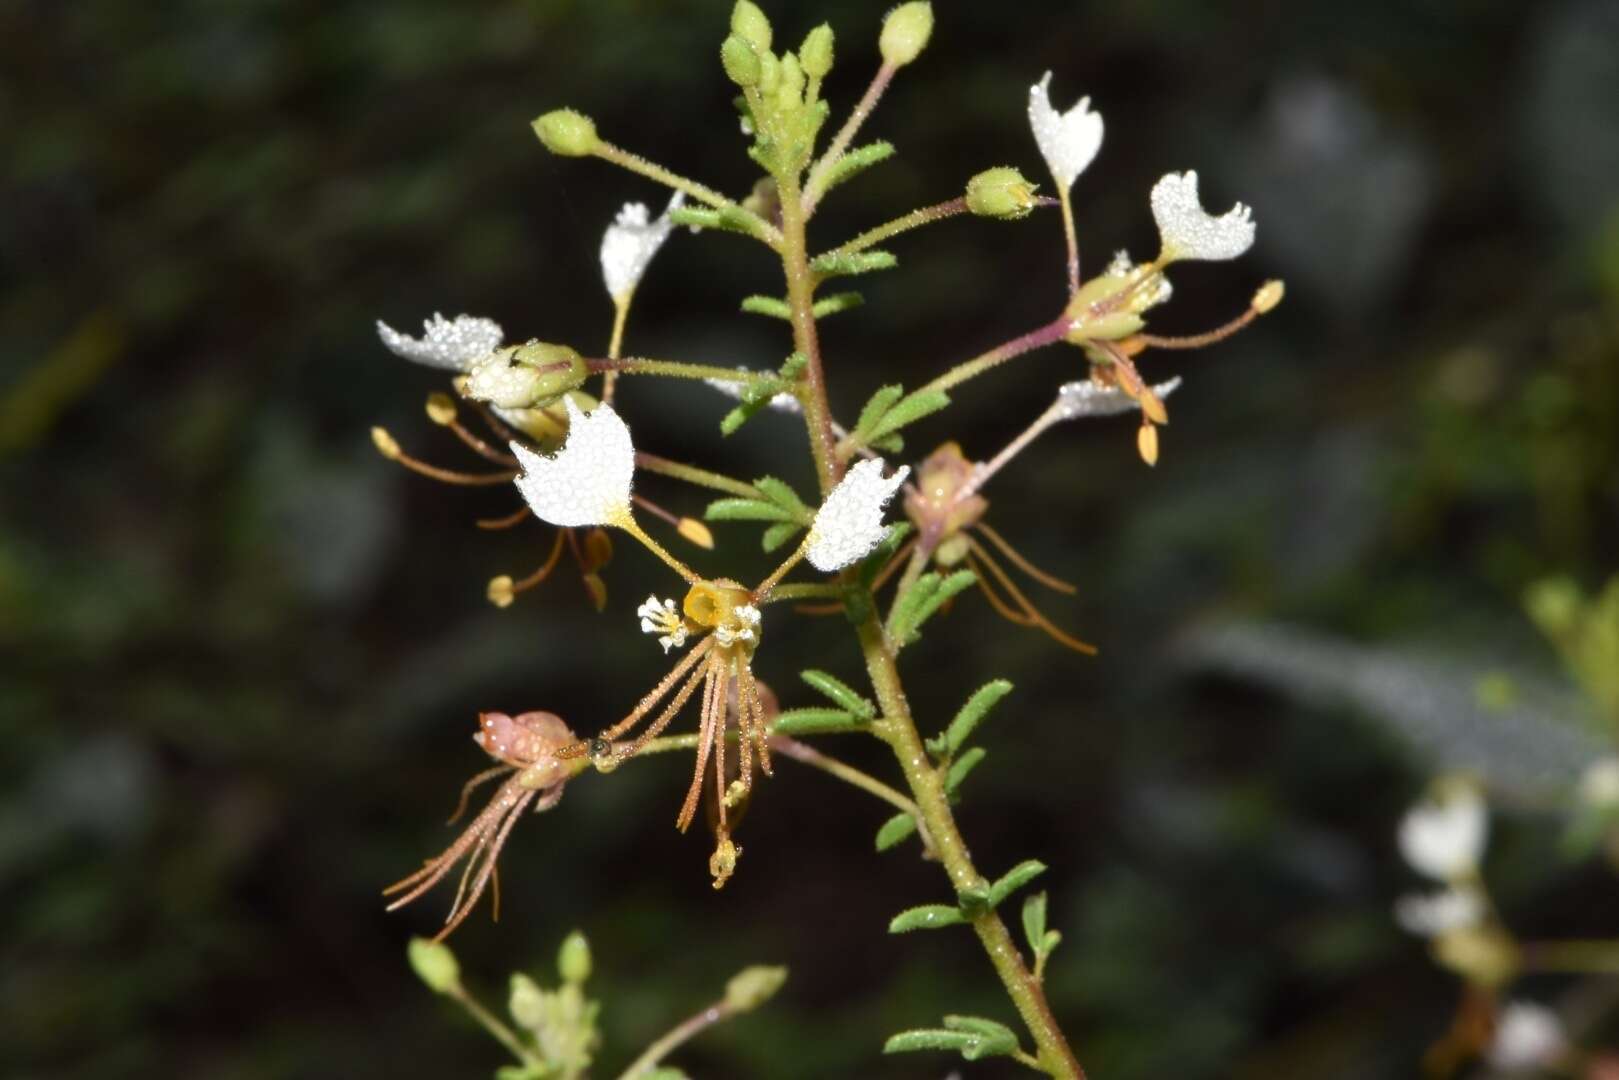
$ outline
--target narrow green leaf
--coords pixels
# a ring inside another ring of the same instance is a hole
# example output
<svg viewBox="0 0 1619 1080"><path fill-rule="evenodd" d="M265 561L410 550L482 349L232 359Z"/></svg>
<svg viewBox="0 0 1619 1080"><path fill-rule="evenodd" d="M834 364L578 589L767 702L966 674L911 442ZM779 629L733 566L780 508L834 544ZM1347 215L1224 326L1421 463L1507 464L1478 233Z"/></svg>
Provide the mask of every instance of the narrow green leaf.
<svg viewBox="0 0 1619 1080"><path fill-rule="evenodd" d="M888 633L899 645L907 644L915 637L915 630L919 622L918 615L923 604L938 591L942 578L937 572L930 572L922 575L904 592L895 599L889 618Z"/></svg>
<svg viewBox="0 0 1619 1080"><path fill-rule="evenodd" d="M771 502L735 497L728 497L712 501L705 510L705 519L711 521L769 521L799 524L791 512Z"/></svg>
<svg viewBox="0 0 1619 1080"><path fill-rule="evenodd" d="M781 366L778 371L779 378L785 382L792 382L797 380L802 373L808 362L807 356L802 353L794 352L788 356Z"/></svg>
<svg viewBox="0 0 1619 1080"><path fill-rule="evenodd" d="M883 418L886 414L902 397L904 393L902 385L890 384L881 387L872 395L859 414L853 432L854 438L863 442L865 437Z"/></svg>
<svg viewBox="0 0 1619 1080"><path fill-rule="evenodd" d="M886 141L879 141L852 150L836 163L827 175L825 190L829 190L892 156L895 152L892 144Z"/></svg>
<svg viewBox="0 0 1619 1080"><path fill-rule="evenodd" d="M904 441L902 436L896 433L870 443L871 448L887 454L897 454L902 452L904 447Z"/></svg>
<svg viewBox="0 0 1619 1080"><path fill-rule="evenodd" d="M865 729L865 722L858 717L843 710L819 707L811 707L787 710L779 714L773 726L774 732L784 735L806 735L851 732Z"/></svg>
<svg viewBox="0 0 1619 1080"><path fill-rule="evenodd" d="M875 844L877 852L887 851L902 842L917 831L917 826L914 818L910 813L902 812L888 819L879 829L876 835Z"/></svg>
<svg viewBox="0 0 1619 1080"><path fill-rule="evenodd" d="M972 1033L939 1029L915 1029L891 1036L885 1043L883 1050L884 1054L932 1050L963 1051L969 1045L977 1041L978 1037Z"/></svg>
<svg viewBox="0 0 1619 1080"><path fill-rule="evenodd" d="M944 734L944 751L949 757L955 755L992 708L1013 689L1013 683L1004 679L997 679L978 689L967 701L952 720Z"/></svg>
<svg viewBox="0 0 1619 1080"><path fill-rule="evenodd" d="M830 699L847 711L866 720L874 718L876 714L875 706L846 683L827 673L814 669L806 669L800 673L802 680L811 687Z"/></svg>
<svg viewBox="0 0 1619 1080"><path fill-rule="evenodd" d="M862 294L856 291L847 291L828 296L814 303L812 309L812 314L818 319L863 306L864 300Z"/></svg>
<svg viewBox="0 0 1619 1080"><path fill-rule="evenodd" d="M990 891L990 906L998 906L1010 895L1043 873L1048 868L1037 860L1030 859L1020 863L992 885Z"/></svg>
<svg viewBox="0 0 1619 1080"><path fill-rule="evenodd" d="M1042 945L1046 937L1047 927L1047 894L1043 891L1026 898L1022 910L1022 924L1026 939L1032 952L1038 955L1042 951Z"/></svg>
<svg viewBox="0 0 1619 1080"><path fill-rule="evenodd" d="M955 794L960 785L977 765L983 760L988 752L981 747L975 747L968 750L953 762L946 775L946 794Z"/></svg>
<svg viewBox="0 0 1619 1080"><path fill-rule="evenodd" d="M892 1036L885 1044L884 1053L908 1052L922 1050L942 1050L959 1052L967 1060L972 1061L994 1056L1010 1055L1018 1049L1017 1037L1010 1028L987 1019L976 1017L947 1016L944 1029L917 1029Z"/></svg>
<svg viewBox="0 0 1619 1080"><path fill-rule="evenodd" d="M895 916L889 924L889 933L902 933L925 929L933 929L962 924L966 921L958 908L952 905L930 904L910 908Z"/></svg>
<svg viewBox="0 0 1619 1080"><path fill-rule="evenodd" d="M787 303L780 298L770 297L754 294L743 299L740 306L743 312L757 314L780 319L786 321L791 321L791 310Z"/></svg>
<svg viewBox="0 0 1619 1080"><path fill-rule="evenodd" d="M949 405L950 399L943 391L916 391L894 404L874 427L867 432L868 439L872 441L882 439L895 433L905 426L942 409Z"/></svg>
<svg viewBox="0 0 1619 1080"><path fill-rule="evenodd" d="M706 229L724 229L718 211L704 207L683 206L669 211L669 220L676 225Z"/></svg>
<svg viewBox="0 0 1619 1080"><path fill-rule="evenodd" d="M951 1014L943 1018L944 1028L955 1031L963 1031L994 1038L1011 1038L1015 1041L1016 1037L1014 1031L1005 1024L985 1017Z"/></svg>
<svg viewBox="0 0 1619 1080"><path fill-rule="evenodd" d="M870 250L859 252L828 252L814 258L810 264L811 271L823 278L855 275L890 269L898 265L898 260L892 253L879 250Z"/></svg>
<svg viewBox="0 0 1619 1080"><path fill-rule="evenodd" d="M773 523L762 532L762 548L766 553L774 551L788 542L799 532L803 530L804 526L795 521Z"/></svg>
<svg viewBox="0 0 1619 1080"><path fill-rule="evenodd" d="M813 518L814 514L789 485L772 476L763 476L754 481L754 486L772 502L793 513L795 519L807 525Z"/></svg>

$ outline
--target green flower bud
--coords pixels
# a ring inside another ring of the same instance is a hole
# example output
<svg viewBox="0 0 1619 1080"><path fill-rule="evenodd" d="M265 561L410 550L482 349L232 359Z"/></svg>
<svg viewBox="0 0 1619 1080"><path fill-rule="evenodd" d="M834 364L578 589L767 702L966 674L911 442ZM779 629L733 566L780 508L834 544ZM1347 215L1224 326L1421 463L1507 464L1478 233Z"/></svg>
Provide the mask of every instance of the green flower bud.
<svg viewBox="0 0 1619 1080"><path fill-rule="evenodd" d="M595 151L598 139L594 123L589 117L571 109L559 109L546 113L533 121L532 126L536 134L548 150L560 156L587 156Z"/></svg>
<svg viewBox="0 0 1619 1080"><path fill-rule="evenodd" d="M887 15L880 34L879 47L885 63L897 67L907 65L916 59L928 43L934 20L931 5L927 0L913 0L895 8Z"/></svg>
<svg viewBox="0 0 1619 1080"><path fill-rule="evenodd" d="M805 80L799 59L789 52L782 57L780 63L780 83L776 92L776 98L785 108L801 105Z"/></svg>
<svg viewBox="0 0 1619 1080"><path fill-rule="evenodd" d="M435 993L446 994L459 990L459 965L451 949L443 943L417 937L408 943L407 954L410 965L421 980Z"/></svg>
<svg viewBox="0 0 1619 1080"><path fill-rule="evenodd" d="M969 179L966 190L966 202L969 210L975 215L1005 220L1014 220L1027 216L1036 205L1035 188L1017 169L1010 167L995 167L982 172Z"/></svg>
<svg viewBox="0 0 1619 1080"><path fill-rule="evenodd" d="M534 980L519 971L511 976L508 1003L508 1011L518 1026L530 1031L538 1030L546 1024L548 1017L547 994Z"/></svg>
<svg viewBox="0 0 1619 1080"><path fill-rule="evenodd" d="M761 70L759 56L747 40L734 32L722 42L720 53L722 65L728 78L741 87L753 87L759 82Z"/></svg>
<svg viewBox="0 0 1619 1080"><path fill-rule="evenodd" d="M560 947L558 957L558 971L565 982L577 984L585 982L590 976L592 968L592 956L588 942L582 932L576 930L568 935Z"/></svg>
<svg viewBox="0 0 1619 1080"><path fill-rule="evenodd" d="M499 349L474 364L468 371L463 391L467 397L508 409L529 409L551 402L561 395L579 387L589 375L588 366L576 351L564 345L532 341L524 345Z"/></svg>
<svg viewBox="0 0 1619 1080"><path fill-rule="evenodd" d="M800 63L805 73L812 78L824 78L832 68L834 60L834 35L830 25L823 23L809 32L799 50Z"/></svg>
<svg viewBox="0 0 1619 1080"><path fill-rule="evenodd" d="M759 55L760 73L758 81L758 88L762 94L771 95L778 84L780 75L780 63L777 57L769 52L764 52Z"/></svg>
<svg viewBox="0 0 1619 1080"><path fill-rule="evenodd" d="M772 40L772 29L768 19L760 8L749 0L737 0L732 12L730 24L732 32L740 36L753 46L756 52L762 54L770 51Z"/></svg>
<svg viewBox="0 0 1619 1080"><path fill-rule="evenodd" d="M725 993L725 1003L728 1008L737 1013L750 1011L757 1008L773 997L787 979L788 969L783 966L760 966L747 967L728 981Z"/></svg>

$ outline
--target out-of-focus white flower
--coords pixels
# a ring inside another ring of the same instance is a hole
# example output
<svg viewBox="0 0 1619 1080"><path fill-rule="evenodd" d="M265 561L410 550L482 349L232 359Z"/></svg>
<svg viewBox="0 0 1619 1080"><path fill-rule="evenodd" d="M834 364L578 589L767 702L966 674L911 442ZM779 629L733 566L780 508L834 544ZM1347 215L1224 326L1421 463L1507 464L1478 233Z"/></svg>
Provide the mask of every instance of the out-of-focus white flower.
<svg viewBox="0 0 1619 1080"><path fill-rule="evenodd" d="M630 520L630 497L634 468L634 450L628 428L609 404L602 404L586 416L571 397L563 398L570 422L566 443L553 457L541 456L514 441L510 446L523 469L514 482L536 516L551 524L566 527L621 525Z"/></svg>
<svg viewBox="0 0 1619 1080"><path fill-rule="evenodd" d="M1190 171L1180 174L1166 174L1153 188L1150 199L1153 214L1160 234L1162 247L1159 258L1162 263L1184 260L1220 261L1234 259L1247 251L1254 241L1256 228L1249 208L1240 202L1224 215L1215 218L1202 208L1199 197L1197 172Z"/></svg>
<svg viewBox="0 0 1619 1080"><path fill-rule="evenodd" d="M1424 937L1435 937L1476 926L1482 921L1486 910L1483 899L1477 891L1469 888L1450 887L1429 893L1413 893L1402 896L1395 902L1394 913L1396 921L1405 931Z"/></svg>
<svg viewBox="0 0 1619 1080"><path fill-rule="evenodd" d="M1407 812L1398 828L1398 843L1403 856L1412 868L1429 877L1442 881L1451 881L1475 873L1487 839L1488 811L1481 793L1475 784L1460 778L1438 783L1434 793Z"/></svg>
<svg viewBox="0 0 1619 1080"><path fill-rule="evenodd" d="M1499 1012L1494 1035L1485 1055L1494 1067L1507 1070L1519 1070L1547 1066L1565 1054L1569 1047L1559 1017L1553 1010L1537 1003L1522 1001L1509 1001Z"/></svg>
<svg viewBox="0 0 1619 1080"><path fill-rule="evenodd" d="M1591 808L1601 810L1619 809L1619 757L1610 756L1596 761L1586 768L1579 781L1578 794L1582 803Z"/></svg>
<svg viewBox="0 0 1619 1080"><path fill-rule="evenodd" d="M688 632L681 614L672 598L660 602L655 595L650 595L636 611L640 619L640 628L644 633L660 635L658 641L667 655L671 647L682 647L686 643Z"/></svg>
<svg viewBox="0 0 1619 1080"><path fill-rule="evenodd" d="M1052 73L1048 71L1029 91L1028 115L1031 128L1041 153L1056 180L1065 193L1098 153L1103 137L1103 121L1100 114L1090 111L1090 97L1084 97L1066 113L1058 113L1050 103L1049 89Z"/></svg>
<svg viewBox="0 0 1619 1080"><path fill-rule="evenodd" d="M812 565L823 572L836 571L862 558L881 541L886 532L882 521L885 505L909 473L909 466L903 466L886 479L883 475L886 464L881 457L862 461L853 466L827 496L809 529L806 556Z"/></svg>
<svg viewBox="0 0 1619 1080"><path fill-rule="evenodd" d="M464 372L476 361L499 347L503 338L502 328L491 319L462 315L448 321L438 312L429 319L424 320L424 335L418 340L395 330L380 320L376 324L379 336L385 346L400 357L435 368Z"/></svg>
<svg viewBox="0 0 1619 1080"><path fill-rule="evenodd" d="M669 235L673 227L669 214L684 204L684 194L676 191L662 215L650 221L647 205L638 202L626 203L604 234L600 250L600 258L604 282L609 295L616 300L621 300L637 287L649 264Z"/></svg>
<svg viewBox="0 0 1619 1080"><path fill-rule="evenodd" d="M721 647L728 647L739 641L755 641L762 614L756 606L748 604L735 607L731 612L732 618L715 627L714 634L715 640Z"/></svg>
<svg viewBox="0 0 1619 1080"><path fill-rule="evenodd" d="M1059 389L1055 407L1058 420L1067 420L1125 414L1140 409L1139 403L1115 386L1106 386L1088 379L1063 384ZM1152 387L1153 393L1161 400L1173 393L1182 383L1182 378L1178 376Z"/></svg>

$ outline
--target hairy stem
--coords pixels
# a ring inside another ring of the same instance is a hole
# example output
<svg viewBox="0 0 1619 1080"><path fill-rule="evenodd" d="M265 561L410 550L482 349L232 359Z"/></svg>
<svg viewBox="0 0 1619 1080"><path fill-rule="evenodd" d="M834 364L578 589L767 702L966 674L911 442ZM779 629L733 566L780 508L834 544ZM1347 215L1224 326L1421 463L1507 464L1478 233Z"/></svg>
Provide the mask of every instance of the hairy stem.
<svg viewBox="0 0 1619 1080"><path fill-rule="evenodd" d="M761 380L759 373L721 366L632 357L628 358L599 358L586 360L587 369L593 373L613 372L630 375L647 375L693 379L711 379L727 382L748 384Z"/></svg>
<svg viewBox="0 0 1619 1080"><path fill-rule="evenodd" d="M619 1080L631 1080L648 1072L670 1053L706 1029L727 1019L733 1014L734 1010L722 999L682 1022L652 1043L620 1076Z"/></svg>
<svg viewBox="0 0 1619 1080"><path fill-rule="evenodd" d="M900 233L967 212L967 203L964 195L930 206L921 208L873 228L838 247L828 254L832 255L857 253Z"/></svg>
<svg viewBox="0 0 1619 1080"><path fill-rule="evenodd" d="M920 836L925 850L932 852L933 846L917 804L899 792L864 772L789 736L772 734L770 741L771 748L782 755L819 769L886 802L905 813L909 813L917 823Z"/></svg>
<svg viewBox="0 0 1619 1080"><path fill-rule="evenodd" d="M825 190L825 186L832 170L842 158L867 117L871 114L898 68L885 62L879 69L860 100L821 158L811 170L805 186L805 214L811 214Z"/></svg>
<svg viewBox="0 0 1619 1080"><path fill-rule="evenodd" d="M1056 343L1064 338L1070 327L1071 321L1066 314L1050 323L1011 340L967 361L962 362L923 387L923 391L942 391L950 389L1018 356Z"/></svg>
<svg viewBox="0 0 1619 1080"><path fill-rule="evenodd" d="M796 175L778 177L782 222L782 257L796 351L806 357L801 398L820 489L823 496L837 483L840 473L834 450L835 444L813 309L814 277L808 265L808 252L805 228L806 214Z"/></svg>
<svg viewBox="0 0 1619 1080"><path fill-rule="evenodd" d="M673 461L653 454L637 451L635 457L636 468L680 480L693 485L707 488L744 498L762 500L766 497L753 485L709 470Z"/></svg>
<svg viewBox="0 0 1619 1080"><path fill-rule="evenodd" d="M524 1064L530 1067L541 1067L543 1063L518 1037L511 1029L490 1012L468 992L460 986L455 986L446 992L465 1009L469 1015Z"/></svg>

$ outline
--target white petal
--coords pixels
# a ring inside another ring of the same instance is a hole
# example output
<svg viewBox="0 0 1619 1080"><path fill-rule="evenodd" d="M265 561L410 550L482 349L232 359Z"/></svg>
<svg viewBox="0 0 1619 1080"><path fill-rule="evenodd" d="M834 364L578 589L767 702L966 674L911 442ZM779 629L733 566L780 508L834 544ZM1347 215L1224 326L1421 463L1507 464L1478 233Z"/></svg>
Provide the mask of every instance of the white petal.
<svg viewBox="0 0 1619 1080"><path fill-rule="evenodd" d="M1524 1070L1550 1065L1567 1051L1567 1044L1559 1016L1549 1008L1532 1002L1511 1001L1501 1010L1487 1056L1492 1066L1504 1070Z"/></svg>
<svg viewBox="0 0 1619 1080"><path fill-rule="evenodd" d="M1065 384L1059 388L1057 402L1061 420L1118 415L1139 410L1140 405L1117 387L1105 386L1087 379ZM1183 382L1178 376L1152 387L1154 394L1161 400L1173 393Z"/></svg>
<svg viewBox="0 0 1619 1080"><path fill-rule="evenodd" d="M1475 926L1481 922L1485 913L1483 900L1475 890L1452 887L1426 894L1414 893L1400 897L1395 904L1394 912L1397 923L1408 932L1426 937L1434 937Z"/></svg>
<svg viewBox="0 0 1619 1080"><path fill-rule="evenodd" d="M452 321L435 312L432 318L424 321L424 336L418 340L395 330L380 320L376 324L379 336L386 347L400 357L429 366L448 370L466 371L472 363L496 349L503 341L503 330L491 319L460 315Z"/></svg>
<svg viewBox="0 0 1619 1080"><path fill-rule="evenodd" d="M627 519L634 468L634 451L628 428L609 404L602 404L586 416L571 398L563 398L570 420L567 441L553 457L544 457L513 441L511 448L523 468L514 483L537 517L552 524L565 527L618 524Z"/></svg>
<svg viewBox="0 0 1619 1080"><path fill-rule="evenodd" d="M669 213L684 204L684 193L676 192L662 215L650 222L648 208L642 203L626 203L604 234L600 251L600 258L605 286L610 296L618 300L635 289L653 258L672 230Z"/></svg>
<svg viewBox="0 0 1619 1080"><path fill-rule="evenodd" d="M1254 241L1256 228L1249 208L1240 202L1225 214L1217 218L1204 211L1199 200L1197 172L1189 171L1182 174L1166 174L1152 189L1150 201L1162 242L1160 259L1166 262L1185 259L1218 261L1234 259L1247 251Z"/></svg>
<svg viewBox="0 0 1619 1080"><path fill-rule="evenodd" d="M890 477L884 478L885 462L880 458L863 460L852 467L828 495L810 527L806 556L812 565L824 572L835 571L851 564L869 553L884 537L883 512L886 504L909 473L909 466L903 466Z"/></svg>
<svg viewBox="0 0 1619 1080"><path fill-rule="evenodd" d="M1398 827L1398 843L1403 856L1412 868L1425 875L1440 881L1451 881L1475 871L1487 839L1488 817L1486 804L1475 787L1457 783L1445 790L1443 799L1428 798L1408 811Z"/></svg>
<svg viewBox="0 0 1619 1080"><path fill-rule="evenodd" d="M1099 151L1103 136L1103 122L1100 115L1089 110L1090 97L1081 98L1068 112L1059 114L1050 103L1049 86L1052 75L1048 70L1040 82L1030 88L1028 110L1029 122L1040 151L1057 182L1066 191L1089 165Z"/></svg>

